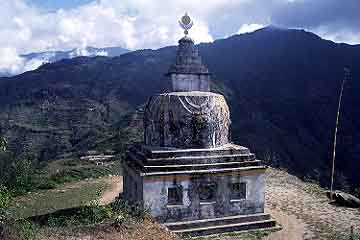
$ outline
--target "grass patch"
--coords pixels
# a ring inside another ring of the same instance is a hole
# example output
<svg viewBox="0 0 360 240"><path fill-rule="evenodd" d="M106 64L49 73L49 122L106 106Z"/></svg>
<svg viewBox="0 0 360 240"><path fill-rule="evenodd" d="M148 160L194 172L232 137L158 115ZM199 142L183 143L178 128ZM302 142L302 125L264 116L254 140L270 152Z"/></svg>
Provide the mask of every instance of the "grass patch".
<svg viewBox="0 0 360 240"><path fill-rule="evenodd" d="M83 206L75 208L70 208L61 210L41 216L33 217L32 220L36 222L42 226L59 227L64 227L81 226L97 224L106 222L110 223L114 226L119 227L130 224L130 222L134 221L139 221L143 220L146 216L148 212L147 210L143 208L143 204L137 203L129 204L128 202L121 199L117 199L116 201L108 205L100 206L98 201L93 201L89 206Z"/></svg>
<svg viewBox="0 0 360 240"><path fill-rule="evenodd" d="M130 204L126 201L118 199L114 202L105 206L100 206L97 200L92 201L90 205L64 209L54 212L29 218L26 220L16 220L8 221L6 226L9 231L7 232L8 239L24 240L43 239L42 232L45 230L52 235L53 230L63 229L65 234L75 235L75 231L86 228L96 228L102 226L113 230L115 234L122 232L122 230L131 231L135 230L130 227L143 222L147 217L147 210L143 208L143 203Z"/></svg>
<svg viewBox="0 0 360 240"><path fill-rule="evenodd" d="M55 213L49 214L45 219L45 224L51 227L55 227L64 226L69 227L73 226L86 225L101 223L106 220L112 218L113 212L111 206L106 206L93 205L89 206L85 206L73 209L67 209L63 211L59 211ZM41 220L44 221L44 218Z"/></svg>
<svg viewBox="0 0 360 240"><path fill-rule="evenodd" d="M103 191L106 187L104 182L98 182L90 181L76 184L76 183L70 186L48 191L41 191L29 194L15 198L10 204L9 210L11 215L16 219L20 219L27 218L32 216L43 215L49 213L54 212L61 209L72 208L82 206L88 204L90 201L95 200L99 197L99 191Z"/></svg>
<svg viewBox="0 0 360 240"><path fill-rule="evenodd" d="M74 159L63 159L49 164L46 168L39 171L37 173L33 180L33 187L35 192L37 189L42 190L53 189L62 185L69 182L78 181L88 179L96 179L100 177L112 175L120 175L121 171L121 165L120 161L111 162L107 165L101 166L90 164L83 164L80 160Z"/></svg>

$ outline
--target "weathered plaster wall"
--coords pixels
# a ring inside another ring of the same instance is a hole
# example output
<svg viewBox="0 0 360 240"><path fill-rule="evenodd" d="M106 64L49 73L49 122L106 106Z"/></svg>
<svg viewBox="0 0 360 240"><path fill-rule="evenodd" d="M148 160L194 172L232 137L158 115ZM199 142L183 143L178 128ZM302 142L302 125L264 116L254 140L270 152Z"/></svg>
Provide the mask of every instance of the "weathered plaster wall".
<svg viewBox="0 0 360 240"><path fill-rule="evenodd" d="M145 109L144 119L145 135L145 144L151 146L174 147L183 149L186 148L211 148L221 146L228 143L228 139L230 122L230 116L229 109L224 97L222 95L208 92L175 92L171 93L161 94L151 97Z"/></svg>
<svg viewBox="0 0 360 240"><path fill-rule="evenodd" d="M209 92L210 90L210 75L190 74L177 74L173 73L175 74L171 74L172 86L173 91L198 91Z"/></svg>
<svg viewBox="0 0 360 240"><path fill-rule="evenodd" d="M168 221L187 220L202 219L227 216L236 215L262 213L264 212L265 184L265 174L258 174L260 175L244 176L235 175L225 176L210 176L212 175L195 176L188 178L181 176L174 176L155 179L154 177L148 178L144 177L144 201L151 210L151 214L155 217L164 222ZM213 202L201 202L199 198L199 194L198 190L201 183L217 183L216 198ZM230 198L230 191L229 184L232 182L246 182L247 188L246 199L233 201ZM167 204L168 193L167 192L168 188L176 185L182 185L183 189L183 205L176 205L172 206Z"/></svg>

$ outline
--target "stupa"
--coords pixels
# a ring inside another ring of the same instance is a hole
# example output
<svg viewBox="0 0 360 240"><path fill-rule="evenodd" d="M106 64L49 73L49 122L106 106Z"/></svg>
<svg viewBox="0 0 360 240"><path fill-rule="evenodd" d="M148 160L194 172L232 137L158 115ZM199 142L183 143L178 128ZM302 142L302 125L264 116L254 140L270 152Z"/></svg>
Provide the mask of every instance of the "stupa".
<svg viewBox="0 0 360 240"><path fill-rule="evenodd" d="M176 233L188 234L192 236L207 235L236 231L270 228L276 227L276 223L269 214L264 213L265 193L265 174L266 168L248 148L233 144L229 140L230 113L225 98L221 94L210 92L211 84L211 75L207 67L203 64L193 40L188 35L188 30L194 25L191 19L186 13L180 21L180 25L185 29L185 36L180 40L175 63L170 68L167 74L171 80L172 92L163 93L150 97L146 105L144 116L144 145L130 147L123 165L124 179L124 198L130 202L140 202L147 208L152 216L171 230Z"/></svg>

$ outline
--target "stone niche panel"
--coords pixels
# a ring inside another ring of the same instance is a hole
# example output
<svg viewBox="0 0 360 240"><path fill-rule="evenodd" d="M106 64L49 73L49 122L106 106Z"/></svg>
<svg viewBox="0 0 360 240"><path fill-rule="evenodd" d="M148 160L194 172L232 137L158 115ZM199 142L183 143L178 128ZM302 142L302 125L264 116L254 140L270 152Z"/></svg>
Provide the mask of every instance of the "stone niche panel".
<svg viewBox="0 0 360 240"><path fill-rule="evenodd" d="M146 145L166 147L187 148L209 148L218 147L228 143L230 120L229 109L224 97L222 95L209 92L174 92L158 95L150 98L145 109L144 119L145 131L144 139Z"/></svg>
<svg viewBox="0 0 360 240"><path fill-rule="evenodd" d="M144 178L144 201L150 210L152 215L162 222L172 222L182 220L189 220L204 219L228 216L237 215L244 215L264 212L264 208L265 194L264 189L265 173L248 176L230 175L219 176L199 175L190 177L178 176L173 176ZM246 184L246 197L242 199L232 198L231 189L231 183L238 182ZM168 201L169 194L169 189L178 188L183 190L182 197L182 204L174 204Z"/></svg>

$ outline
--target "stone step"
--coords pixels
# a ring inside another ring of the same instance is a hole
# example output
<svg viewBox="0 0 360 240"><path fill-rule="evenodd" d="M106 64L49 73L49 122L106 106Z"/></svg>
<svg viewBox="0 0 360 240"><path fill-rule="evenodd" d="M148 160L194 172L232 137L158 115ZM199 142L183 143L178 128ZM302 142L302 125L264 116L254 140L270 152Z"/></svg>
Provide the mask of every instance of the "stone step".
<svg viewBox="0 0 360 240"><path fill-rule="evenodd" d="M261 162L260 160L252 160L254 161L235 162L223 163L201 164L194 164L178 165L172 164L174 165L146 165L142 168L146 171L144 172L165 171L176 171L197 170L216 169L223 168L221 169L232 168L248 167L253 166L259 166Z"/></svg>
<svg viewBox="0 0 360 240"><path fill-rule="evenodd" d="M203 156L189 156L177 157L167 158L147 159L143 159L145 160L147 165L151 165L153 164L160 165L181 164L194 163L199 164L214 163L235 162L237 162L255 160L255 155L253 154L234 154L230 155L225 155Z"/></svg>
<svg viewBox="0 0 360 240"><path fill-rule="evenodd" d="M266 220L262 221L252 222L225 225L221 225L208 227L178 230L172 231L173 233L190 236L194 237L199 236L204 236L217 234L221 234L233 232L249 231L250 230L262 229L271 228L276 226L276 222L273 220Z"/></svg>
<svg viewBox="0 0 360 240"><path fill-rule="evenodd" d="M195 156L208 156L221 155L244 154L250 154L249 149L244 147L233 144L227 144L223 146L215 148L192 149L167 148L163 147L146 146L144 145L139 148L146 158L156 159L157 158L170 158L174 157Z"/></svg>
<svg viewBox="0 0 360 240"><path fill-rule="evenodd" d="M222 224L209 226L189 228L189 227L181 229L173 230L170 229L171 232L178 234L190 236L194 237L199 236L204 236L218 234L233 232L237 232L253 230L260 229L272 228L276 226L276 221L272 219L266 219L268 220L263 220L247 222L234 223L230 224Z"/></svg>
<svg viewBox="0 0 360 240"><path fill-rule="evenodd" d="M188 221L174 222L166 223L164 224L168 229L172 231L184 229L195 228L207 227L221 225L225 225L241 223L252 222L267 220L271 220L271 216L269 214L261 213L260 214L242 215L229 216L225 217L208 219L204 219Z"/></svg>
<svg viewBox="0 0 360 240"><path fill-rule="evenodd" d="M215 169L224 168L222 169L249 167L254 166L258 166L261 164L261 160L238 161L230 161L231 158L228 159L228 162L219 162L209 163L204 160L204 163L200 163L197 161L190 161L185 162L171 161L165 163L156 161L147 161L143 159L141 155L136 152L128 152L128 156L134 164L137 164L142 171L147 172L160 172L179 171L200 170Z"/></svg>

